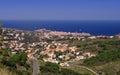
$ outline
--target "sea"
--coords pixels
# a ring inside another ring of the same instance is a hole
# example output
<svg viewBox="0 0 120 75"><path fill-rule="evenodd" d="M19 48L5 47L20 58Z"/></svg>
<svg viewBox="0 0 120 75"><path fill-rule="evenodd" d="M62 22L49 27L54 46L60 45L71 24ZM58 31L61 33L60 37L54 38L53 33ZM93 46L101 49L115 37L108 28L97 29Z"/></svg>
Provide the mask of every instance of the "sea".
<svg viewBox="0 0 120 75"><path fill-rule="evenodd" d="M40 29L44 29L57 31L72 32L80 32L78 33L84 32L89 33L93 35L115 35L120 33L120 20L6 20L2 21L3 25L1 25L5 28L13 28L23 30L30 30L32 31Z"/></svg>

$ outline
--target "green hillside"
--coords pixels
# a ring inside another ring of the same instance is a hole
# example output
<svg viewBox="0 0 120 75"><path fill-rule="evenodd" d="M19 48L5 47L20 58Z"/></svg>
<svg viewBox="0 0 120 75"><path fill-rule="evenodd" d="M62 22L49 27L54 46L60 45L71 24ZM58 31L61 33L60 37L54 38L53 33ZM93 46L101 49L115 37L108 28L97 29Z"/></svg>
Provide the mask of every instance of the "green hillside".
<svg viewBox="0 0 120 75"><path fill-rule="evenodd" d="M81 61L75 61L71 63L74 65L73 67L75 70L74 66L78 66L78 67L82 65L87 67L95 71L101 75L120 75L120 40L118 39L103 39L101 40L92 40L84 42L73 41L72 45L76 44L79 48L79 50L93 52L97 53L97 56L95 57L89 58L84 60L82 64Z"/></svg>

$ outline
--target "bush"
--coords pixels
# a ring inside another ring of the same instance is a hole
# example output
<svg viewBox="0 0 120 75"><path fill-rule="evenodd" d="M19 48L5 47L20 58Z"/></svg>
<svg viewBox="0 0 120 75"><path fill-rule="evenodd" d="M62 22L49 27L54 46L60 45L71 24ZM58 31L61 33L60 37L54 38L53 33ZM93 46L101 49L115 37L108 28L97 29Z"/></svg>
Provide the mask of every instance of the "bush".
<svg viewBox="0 0 120 75"><path fill-rule="evenodd" d="M110 61L115 61L120 59L120 50L106 50L108 51L103 51L99 52L99 54L95 57L89 58L91 59L87 59L83 62L87 65L99 65L105 63L112 62Z"/></svg>
<svg viewBox="0 0 120 75"><path fill-rule="evenodd" d="M60 74L61 73L63 75L83 75L79 73L69 69L61 68Z"/></svg>
<svg viewBox="0 0 120 75"><path fill-rule="evenodd" d="M83 75L79 73L69 69L63 68L62 68L57 64L49 62L46 62L45 65L40 67L40 72L41 70L42 75Z"/></svg>
<svg viewBox="0 0 120 75"><path fill-rule="evenodd" d="M59 72L59 68L60 68L58 64L53 63L49 62L47 62L44 64L46 65L41 67L41 72L44 72L42 73L47 72L58 73Z"/></svg>

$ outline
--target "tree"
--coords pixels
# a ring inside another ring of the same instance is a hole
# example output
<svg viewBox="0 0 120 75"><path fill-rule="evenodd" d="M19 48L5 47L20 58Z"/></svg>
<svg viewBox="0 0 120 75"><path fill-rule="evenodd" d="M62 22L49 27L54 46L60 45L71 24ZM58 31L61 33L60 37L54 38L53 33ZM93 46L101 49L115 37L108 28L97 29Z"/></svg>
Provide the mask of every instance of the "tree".
<svg viewBox="0 0 120 75"><path fill-rule="evenodd" d="M16 67L17 64L21 66L24 66L25 68L29 68L29 66L26 62L27 60L27 56L25 52L21 52L18 54L16 54L7 58L8 59L3 59L2 63L7 66L13 67L12 66ZM6 56L8 52L7 53L4 49L3 55Z"/></svg>
<svg viewBox="0 0 120 75"><path fill-rule="evenodd" d="M56 57L60 56L61 54L62 56L62 52L60 51L56 52L55 50Z"/></svg>
<svg viewBox="0 0 120 75"><path fill-rule="evenodd" d="M63 68L62 67L60 73L63 75L83 75L79 73L69 69Z"/></svg>
<svg viewBox="0 0 120 75"><path fill-rule="evenodd" d="M27 56L25 52L21 52L20 55L20 59L23 64L27 61Z"/></svg>
<svg viewBox="0 0 120 75"><path fill-rule="evenodd" d="M120 50L109 50L107 51L103 51L99 52L99 54L95 57L89 58L91 59L87 59L83 62L87 65L100 65L104 63L109 63L107 62L115 61L120 59Z"/></svg>
<svg viewBox="0 0 120 75"><path fill-rule="evenodd" d="M59 71L60 66L58 64L49 62L46 62L44 67L43 65L41 68L41 72L45 73L48 72L54 73L58 73Z"/></svg>

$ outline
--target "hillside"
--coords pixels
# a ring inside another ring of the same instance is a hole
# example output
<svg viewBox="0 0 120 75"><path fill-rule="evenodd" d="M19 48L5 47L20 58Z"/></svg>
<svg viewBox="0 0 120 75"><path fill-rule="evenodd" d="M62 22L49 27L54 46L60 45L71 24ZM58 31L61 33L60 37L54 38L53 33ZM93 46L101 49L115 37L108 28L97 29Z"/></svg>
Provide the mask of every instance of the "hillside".
<svg viewBox="0 0 120 75"><path fill-rule="evenodd" d="M7 69L7 67L0 64L0 75L18 75L14 72L11 72L11 71Z"/></svg>
<svg viewBox="0 0 120 75"><path fill-rule="evenodd" d="M83 49L83 51L89 51L97 53L97 56L85 59L81 64L81 61L75 61L70 63L73 64L73 68L75 66L85 66L95 71L101 75L120 75L120 40L118 39L113 39L105 40L107 39L103 39L101 40L96 40L84 42L78 43L80 42L74 41L74 42L77 46L78 44L79 49Z"/></svg>
<svg viewBox="0 0 120 75"><path fill-rule="evenodd" d="M95 36L89 35L85 33L71 33L55 31L49 31L41 29L42 30L36 31L26 31L8 28L4 28L4 33L3 31L4 38L2 44L3 42L3 47L1 51L0 49L0 63L6 67L8 71L9 73L9 71L19 75L31 75L32 73L33 64L31 60L28 58L34 58L39 60L37 61L42 61L43 65L39 64L40 66L40 73L43 75L66 75L67 73L71 73L68 75L94 75L98 73L102 73L110 75L111 74L119 75L119 65L116 69L117 64L118 65L120 64L114 62L119 62L120 58L120 40L118 36L117 35L110 37L112 36ZM113 65L109 63L114 63L114 65ZM110 74L109 72L110 69ZM109 67L109 71L108 69Z"/></svg>
<svg viewBox="0 0 120 75"><path fill-rule="evenodd" d="M20 52L19 54L11 55L10 55L8 50L7 49L3 49L1 50L0 51L0 64L4 66L3 68L1 65L0 70L1 68L1 74L3 69L3 71L5 71L17 74L18 75L31 75L32 73L32 69L31 64L32 66L31 61L28 61L27 57L25 53L26 52Z"/></svg>

